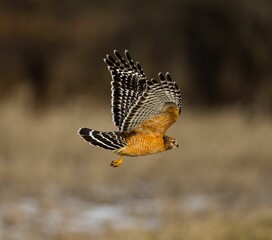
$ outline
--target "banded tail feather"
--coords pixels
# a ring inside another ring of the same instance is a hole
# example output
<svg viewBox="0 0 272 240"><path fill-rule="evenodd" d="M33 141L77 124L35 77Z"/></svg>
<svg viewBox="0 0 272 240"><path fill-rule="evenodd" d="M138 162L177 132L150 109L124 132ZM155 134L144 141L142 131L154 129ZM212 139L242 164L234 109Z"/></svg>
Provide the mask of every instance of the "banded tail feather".
<svg viewBox="0 0 272 240"><path fill-rule="evenodd" d="M122 137L120 132L103 132L90 129L86 128L80 128L78 132L79 135L87 142L92 145L103 148L109 150L116 150L121 148L125 146L126 144L123 138Z"/></svg>

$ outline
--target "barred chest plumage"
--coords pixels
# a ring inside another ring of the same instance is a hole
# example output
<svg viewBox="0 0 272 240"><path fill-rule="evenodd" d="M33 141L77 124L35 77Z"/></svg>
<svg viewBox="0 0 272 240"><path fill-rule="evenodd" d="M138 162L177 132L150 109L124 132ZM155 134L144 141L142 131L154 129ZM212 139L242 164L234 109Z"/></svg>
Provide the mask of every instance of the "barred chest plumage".
<svg viewBox="0 0 272 240"><path fill-rule="evenodd" d="M165 147L163 138L161 136L157 136L152 134L147 135L145 134L141 134L137 133L137 134L131 136L126 139L127 144L128 145L115 151L117 154L131 156L140 156L150 154L158 153L162 152L166 150Z"/></svg>

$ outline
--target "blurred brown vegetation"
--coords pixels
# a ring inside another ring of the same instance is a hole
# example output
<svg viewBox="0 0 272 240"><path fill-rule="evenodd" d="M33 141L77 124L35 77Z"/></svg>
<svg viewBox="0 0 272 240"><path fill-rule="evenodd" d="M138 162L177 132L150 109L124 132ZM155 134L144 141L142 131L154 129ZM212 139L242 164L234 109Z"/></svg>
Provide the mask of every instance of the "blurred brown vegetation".
<svg viewBox="0 0 272 240"><path fill-rule="evenodd" d="M203 106L218 106L234 104L268 110L272 109L272 61L272 1L262 0L236 1L198 0L190 1L186 0L178 1L127 1L123 0L102 2L81 0L75 1L1 0L0 5L0 60L1 98L9 97L16 88L24 86L30 89L34 102L47 104L72 100L75 95L85 95L92 98L97 97L102 101L108 101L102 93L109 92L109 76L102 61L103 57L114 49L123 50L128 49L136 60L140 61L146 70L147 76L152 77L156 76L159 71L165 72L170 71L177 82L182 86L185 102Z"/></svg>
<svg viewBox="0 0 272 240"><path fill-rule="evenodd" d="M272 93L272 43L272 2L268 0L228 1L207 0L131 1L46 0L0 0L0 233L0 240L35 239L71 240L106 239L177 240L181 239L196 240L247 240L272 239L272 160L272 125L271 121ZM106 131L115 129L111 123L110 102L110 76L102 60L106 53L111 53L114 48L120 51L128 49L133 58L141 63L148 77L155 77L159 71L170 72L181 88L184 105L180 120L169 131L168 135L176 137L181 147L161 154L135 158L125 158L124 164L116 170L107 165L117 157L110 152L88 146L76 133L79 127L88 127Z"/></svg>

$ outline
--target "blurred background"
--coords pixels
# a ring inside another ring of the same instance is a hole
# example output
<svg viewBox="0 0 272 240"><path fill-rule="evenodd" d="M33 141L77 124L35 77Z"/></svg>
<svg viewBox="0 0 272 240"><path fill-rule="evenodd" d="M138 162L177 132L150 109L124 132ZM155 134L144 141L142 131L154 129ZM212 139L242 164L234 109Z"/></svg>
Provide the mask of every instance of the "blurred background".
<svg viewBox="0 0 272 240"><path fill-rule="evenodd" d="M240 240L272 239L272 148L272 119L272 2L268 0L246 0L228 1L208 0L128 1L64 0L60 1L18 0L0 0L0 215L0 240L30 239L77 240L94 239L138 239L145 240L158 239L219 240L236 239ZM158 155L152 155L139 158L127 158L121 167L114 169L108 165L118 156L84 143L77 134L78 127L88 127L104 131L117 129L111 123L110 102L110 75L102 60L106 54L111 53L115 48L121 53L127 48L134 60L140 62L148 78L156 77L158 72L169 72L181 88L183 99L183 107L180 120L170 129L168 135L176 137L181 147Z"/></svg>

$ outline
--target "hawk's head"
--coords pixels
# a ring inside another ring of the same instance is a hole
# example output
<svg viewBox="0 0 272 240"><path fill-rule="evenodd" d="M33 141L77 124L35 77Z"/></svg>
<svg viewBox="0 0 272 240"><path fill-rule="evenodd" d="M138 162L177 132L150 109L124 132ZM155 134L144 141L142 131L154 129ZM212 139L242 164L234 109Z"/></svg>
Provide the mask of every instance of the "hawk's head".
<svg viewBox="0 0 272 240"><path fill-rule="evenodd" d="M179 146L176 139L171 137L165 136L163 137L164 141L165 148L166 150L179 147Z"/></svg>

